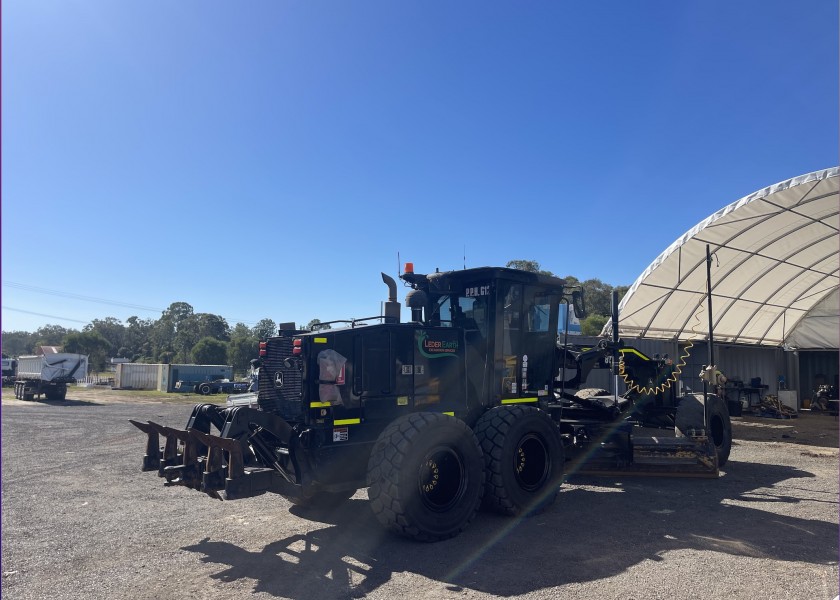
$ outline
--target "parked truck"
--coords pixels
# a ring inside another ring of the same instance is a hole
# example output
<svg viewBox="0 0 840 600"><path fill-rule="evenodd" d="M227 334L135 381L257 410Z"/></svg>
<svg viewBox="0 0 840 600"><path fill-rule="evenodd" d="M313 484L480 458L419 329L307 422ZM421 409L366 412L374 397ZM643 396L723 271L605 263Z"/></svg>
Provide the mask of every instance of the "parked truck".
<svg viewBox="0 0 840 600"><path fill-rule="evenodd" d="M9 358L2 358L2 383L4 386L13 384L16 379L17 367L17 360Z"/></svg>
<svg viewBox="0 0 840 600"><path fill-rule="evenodd" d="M196 404L184 429L131 420L147 437L142 470L155 471L170 484L193 488L219 499L230 500L274 492L302 506L328 506L340 503L365 486L374 515L387 529L419 541L437 541L457 535L471 522L480 507L513 516L535 514L553 503L565 472L666 474L717 477L730 452L731 428L725 402L715 394L677 396L681 360L648 356L623 344L616 333L589 349L572 350L558 333L560 307L573 305L578 316L585 314L581 289L555 277L506 268L487 267L419 275L408 264L401 278L410 289L406 298L411 320L403 323L394 279L382 273L389 292L382 316L344 322L345 327L309 332L282 324L278 335L261 343L257 407ZM630 383L624 395L583 388L590 370L606 365Z"/></svg>
<svg viewBox="0 0 840 600"><path fill-rule="evenodd" d="M87 376L88 356L70 353L57 353L44 355L19 357L15 382L15 398L23 400L33 400L37 396L45 395L48 400L64 400L67 392L67 385L76 382L79 377Z"/></svg>

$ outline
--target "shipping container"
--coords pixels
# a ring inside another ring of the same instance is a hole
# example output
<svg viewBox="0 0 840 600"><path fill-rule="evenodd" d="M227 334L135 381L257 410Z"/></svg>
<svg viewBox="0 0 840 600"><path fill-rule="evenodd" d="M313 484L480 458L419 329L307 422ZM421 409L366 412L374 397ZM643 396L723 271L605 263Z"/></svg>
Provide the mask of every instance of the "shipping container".
<svg viewBox="0 0 840 600"><path fill-rule="evenodd" d="M157 364L129 363L116 364L115 383L115 388L120 389L151 390L158 390L160 386L161 372L169 365Z"/></svg>

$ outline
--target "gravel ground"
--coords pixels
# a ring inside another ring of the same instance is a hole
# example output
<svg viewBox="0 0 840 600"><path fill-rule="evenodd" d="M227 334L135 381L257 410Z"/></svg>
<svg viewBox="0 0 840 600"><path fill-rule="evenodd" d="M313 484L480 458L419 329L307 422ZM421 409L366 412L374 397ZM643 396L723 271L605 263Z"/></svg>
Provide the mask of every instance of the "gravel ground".
<svg viewBox="0 0 840 600"><path fill-rule="evenodd" d="M166 488L154 474L139 472L145 436L128 424L127 418L184 426L190 405L135 398L127 392L109 394L72 389L67 403L19 402L4 395L2 413L2 597L12 599L61 598L86 599L253 598L464 598L665 599L696 598L833 599L838 593L838 422L830 417L809 415L790 421L735 419L736 444L723 476L717 480L657 478L576 478L564 485L555 505L539 516L520 521L482 513L462 536L435 545L412 542L386 534L372 517L364 490L339 509L328 513L308 513L273 495L225 503L184 488Z"/></svg>

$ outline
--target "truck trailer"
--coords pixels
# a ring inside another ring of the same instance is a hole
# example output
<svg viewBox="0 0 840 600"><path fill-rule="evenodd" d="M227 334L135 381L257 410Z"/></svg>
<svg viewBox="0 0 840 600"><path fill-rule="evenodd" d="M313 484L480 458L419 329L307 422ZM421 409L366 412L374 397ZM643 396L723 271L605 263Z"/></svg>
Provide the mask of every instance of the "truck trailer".
<svg viewBox="0 0 840 600"><path fill-rule="evenodd" d="M456 535L469 525L479 507L513 516L534 514L553 504L564 475L575 473L682 475L715 478L730 455L731 427L725 401L714 393L678 395L676 382L684 362L680 357L649 357L623 343L616 328L593 348L573 349L558 332L560 308L573 306L578 317L585 314L582 290L556 277L506 268L488 267L419 274L408 264L400 277L409 289L406 299L411 319L402 323L395 279L381 274L389 292L382 316L331 323L331 329L308 332L283 323L277 335L261 343L257 406L195 405L184 429L131 420L147 437L142 470L155 471L170 485L182 485L226 501L273 492L301 506L328 507L345 501L361 488L367 488L370 506L379 521L390 531L421 541L439 541ZM584 388L590 370L607 366L629 383L623 395ZM617 301L612 307L617 324Z"/></svg>
<svg viewBox="0 0 840 600"><path fill-rule="evenodd" d="M83 377L87 375L88 359L86 355L67 353L56 353L36 356L23 356L18 358L17 371L15 382L15 398L23 400L33 400L37 396L45 395L48 400L64 400L67 392L67 385L76 382L78 377Z"/></svg>

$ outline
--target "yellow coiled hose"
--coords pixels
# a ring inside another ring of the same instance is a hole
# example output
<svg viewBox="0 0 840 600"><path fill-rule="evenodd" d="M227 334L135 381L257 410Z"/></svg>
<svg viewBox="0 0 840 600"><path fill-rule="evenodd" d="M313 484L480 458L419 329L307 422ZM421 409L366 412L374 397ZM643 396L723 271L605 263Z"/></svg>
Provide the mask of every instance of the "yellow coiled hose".
<svg viewBox="0 0 840 600"><path fill-rule="evenodd" d="M655 387L651 387L643 386L634 381L625 370L624 359L623 353L621 354L618 365L618 372L627 386L628 392L637 391L642 394L653 395L660 393L669 388L671 384L676 382L682 371L682 367L686 366L686 361L690 355L690 349L694 346L693 342L690 339L683 350L684 354L679 357L679 361L671 375L661 384ZM699 315L695 314L695 318L697 322L692 328L692 333L696 333L695 329L700 323Z"/></svg>

